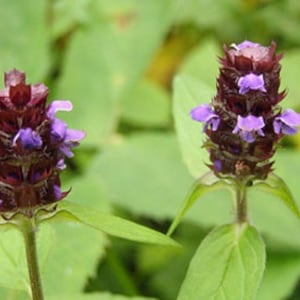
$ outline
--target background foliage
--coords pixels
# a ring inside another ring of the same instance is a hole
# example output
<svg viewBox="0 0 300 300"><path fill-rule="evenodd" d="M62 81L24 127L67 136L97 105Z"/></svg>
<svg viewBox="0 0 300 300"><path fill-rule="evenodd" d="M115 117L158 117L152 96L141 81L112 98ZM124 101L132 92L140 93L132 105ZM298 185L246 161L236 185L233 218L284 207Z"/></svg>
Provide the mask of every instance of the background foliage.
<svg viewBox="0 0 300 300"><path fill-rule="evenodd" d="M268 45L274 39L280 51L286 52L282 64L282 89L288 88L288 95L282 106L300 109L300 86L298 80L300 73L300 3L296 0L225 0L217 1L195 0L14 0L0 0L0 74L14 67L26 71L30 83L46 81L50 88L50 99L70 99L74 105L73 112L62 116L75 128L86 130L88 136L76 153L76 158L68 162L69 168L64 177L65 187L73 186L68 200L99 210L113 212L165 233L194 178L206 171L207 154L200 148L203 138L200 125L191 121L186 113L197 104L208 102L214 94L215 78L218 72L217 56L221 53L222 45L249 39ZM230 222L233 218L230 193L216 191L203 197L187 215L175 233L175 238L184 245L182 249L132 243L108 237L90 229L71 224L57 224L53 227L42 228L40 232L40 251L43 268L43 280L47 299L97 299L101 300L152 299L175 300L190 260L203 237L215 226ZM271 197L253 190L250 196L251 219L255 227L260 230L267 245L267 267L258 295L259 300L300 299L300 224L281 203ZM1 260L1 267L7 275L0 283L9 289L0 289L0 299L25 299L25 292L12 290L19 287L20 274L25 271L21 257L20 236L8 232L0 234L0 250L11 254L11 261ZM300 206L299 172L300 168L300 135L283 141L284 149L277 154L275 168L277 173L287 181ZM175 128L171 112L188 124L186 128ZM199 146L199 152L185 145L191 143ZM171 88L176 74L176 89ZM199 90L205 98L199 98ZM198 131L198 139L193 138Z"/></svg>

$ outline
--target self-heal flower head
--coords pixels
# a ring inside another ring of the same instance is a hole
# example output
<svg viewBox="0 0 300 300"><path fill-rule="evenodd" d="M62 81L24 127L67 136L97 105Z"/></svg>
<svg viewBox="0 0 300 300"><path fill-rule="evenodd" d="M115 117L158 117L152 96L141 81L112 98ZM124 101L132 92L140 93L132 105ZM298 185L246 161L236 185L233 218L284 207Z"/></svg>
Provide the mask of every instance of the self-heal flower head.
<svg viewBox="0 0 300 300"><path fill-rule="evenodd" d="M297 127L300 126L300 114L297 113L291 109L288 109L285 111L280 115L275 118L273 122L274 131L277 135L278 134L282 133L286 135L292 135L297 133Z"/></svg>
<svg viewBox="0 0 300 300"><path fill-rule="evenodd" d="M190 115L193 120L197 121L202 122L205 124L204 127L204 131L210 126L213 131L216 131L219 125L220 121L220 119L218 115L214 113L210 105L204 104L199 106L198 106L191 110Z"/></svg>
<svg viewBox="0 0 300 300"><path fill-rule="evenodd" d="M240 77L238 81L239 91L240 94L245 94L251 90L255 91L259 91L266 92L265 84L264 81L263 74L257 75L253 73L249 73L244 76Z"/></svg>
<svg viewBox="0 0 300 300"><path fill-rule="evenodd" d="M239 134L241 138L245 141L249 143L251 143L255 141L256 134L261 135L259 136L264 136L262 129L265 125L263 118L261 116L259 117L248 115L249 116L245 117L238 116L236 125L232 132L232 133L237 134Z"/></svg>
<svg viewBox="0 0 300 300"><path fill-rule="evenodd" d="M25 74L15 69L5 74L5 88L0 93L0 208L0 212L19 212L32 217L40 208L44 209L48 206L64 198L68 193L61 190L60 173L66 166L64 162L65 158L73 156L72 148L78 145L80 141L86 134L82 131L68 128L67 124L54 115L59 111L72 111L72 105L70 101L57 100L46 106L48 90L44 84L36 84L32 85L26 84Z"/></svg>

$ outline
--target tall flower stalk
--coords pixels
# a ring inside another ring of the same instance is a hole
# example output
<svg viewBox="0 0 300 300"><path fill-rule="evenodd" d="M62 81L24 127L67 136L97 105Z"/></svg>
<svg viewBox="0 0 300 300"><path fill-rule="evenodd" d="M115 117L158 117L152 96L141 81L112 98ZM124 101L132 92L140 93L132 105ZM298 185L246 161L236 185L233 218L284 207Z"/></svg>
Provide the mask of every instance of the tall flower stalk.
<svg viewBox="0 0 300 300"><path fill-rule="evenodd" d="M24 236L32 297L35 300L43 300L43 295L37 256L36 241L36 234L37 230L36 217L39 212L55 210L56 203L66 197L69 191L61 191L60 173L65 167L64 158L73 156L72 150L86 134L82 131L69 129L66 123L56 117L56 111L72 111L72 102L57 100L48 105L46 104L48 93L47 87L43 84L27 85L25 79L25 74L15 69L5 74L5 88L0 93L0 212L3 218L19 226Z"/></svg>
<svg viewBox="0 0 300 300"><path fill-rule="evenodd" d="M281 111L280 102L285 98L285 91L279 91L281 66L279 62L283 55L275 53L277 45L273 42L267 47L249 41L245 41L237 45L233 44L229 47L225 47L225 56L220 59L221 65L220 72L217 82L217 93L210 104L201 105L191 110L190 114L192 119L204 123L204 131L207 135L207 139L204 145L209 152L211 164L209 166L217 177L234 180L236 189L236 200L237 222L247 222L246 203L246 189L256 180L266 180L272 169L273 162L272 158L281 139L286 135L295 134L300 123L300 115L291 109Z"/></svg>

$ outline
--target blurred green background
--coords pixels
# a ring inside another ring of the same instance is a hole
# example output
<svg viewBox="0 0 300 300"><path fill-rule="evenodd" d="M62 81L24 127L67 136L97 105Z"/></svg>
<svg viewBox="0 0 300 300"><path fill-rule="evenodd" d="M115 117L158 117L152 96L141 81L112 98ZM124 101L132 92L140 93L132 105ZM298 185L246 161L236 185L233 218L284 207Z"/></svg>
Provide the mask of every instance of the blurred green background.
<svg viewBox="0 0 300 300"><path fill-rule="evenodd" d="M172 103L178 99L201 103L210 102L212 95L206 99L196 99L201 81L214 88L218 69L217 57L222 54L222 44L238 43L246 39L268 45L273 40L285 54L282 64L282 89L287 89L288 95L282 106L300 110L300 2L296 0L110 0L0 0L0 74L15 67L26 72L29 83L44 82L50 87L49 99L70 99L74 105L73 112L61 114L70 127L87 131L87 137L76 151L75 158L68 162L69 167L63 176L65 188L72 186L69 200L94 209L108 211L164 232L168 227L193 180L193 175L199 175L206 170L207 154L200 149L203 138L199 124L199 150L204 164L192 167L200 173L190 172L185 163L191 168L188 158L180 153L184 146L178 142L172 115ZM78 299L121 300L140 295L145 299L174 300L184 277L189 261L204 235L216 225L230 222L233 218L230 194L215 192L204 197L189 213L173 236L184 245L182 250L136 244L99 235L90 229L68 224L56 225L54 229L44 228L48 248L43 269L43 278L47 299ZM258 296L258 300L300 300L300 224L276 199L253 191L250 196L251 215L254 223L262 233L267 244L268 257L266 274ZM300 205L299 171L300 167L300 135L283 140L284 150L279 151L275 165L276 172L286 180ZM24 294L3 288L1 299L24 299ZM172 86L173 78L180 73L181 83L174 90ZM1 235L0 240L3 249L9 244L7 236ZM75 298L83 293L100 292L89 298ZM17 261L13 276L18 277ZM13 281L10 288L16 287ZM124 294L124 298L115 294Z"/></svg>

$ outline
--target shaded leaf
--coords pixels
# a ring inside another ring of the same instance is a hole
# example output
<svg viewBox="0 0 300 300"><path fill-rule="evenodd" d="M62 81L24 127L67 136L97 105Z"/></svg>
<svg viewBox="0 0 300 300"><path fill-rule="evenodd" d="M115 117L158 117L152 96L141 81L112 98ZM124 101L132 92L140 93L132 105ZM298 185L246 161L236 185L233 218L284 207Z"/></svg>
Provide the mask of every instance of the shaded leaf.
<svg viewBox="0 0 300 300"><path fill-rule="evenodd" d="M256 229L248 224L239 225L238 223L231 225L225 225L217 228L210 233L202 242L191 262L186 276L177 299L180 300L208 300L221 299L234 300L239 299L248 300L252 299L254 300L262 277L265 266L265 248L262 240Z"/></svg>
<svg viewBox="0 0 300 300"><path fill-rule="evenodd" d="M295 252L288 252L284 250L279 251L269 252L267 254L267 261L266 270L263 278L262 283L258 291L257 300L278 300L287 299L291 292L295 287L299 278L300 274L300 254Z"/></svg>
<svg viewBox="0 0 300 300"><path fill-rule="evenodd" d="M3 25L0 28L0 37L1 41L0 46L0 77L2 83L2 76L3 72L16 68L26 72L28 75L28 82L34 82L43 80L49 66L49 34L46 21L47 5L47 0L35 1L37 0L19 1L1 0L0 18Z"/></svg>
<svg viewBox="0 0 300 300"><path fill-rule="evenodd" d="M184 200L168 231L168 235L171 235L178 225L183 217L196 201L200 199L201 196L216 189L227 187L231 183L221 180L214 175L212 171L204 175L194 182L194 183Z"/></svg>

